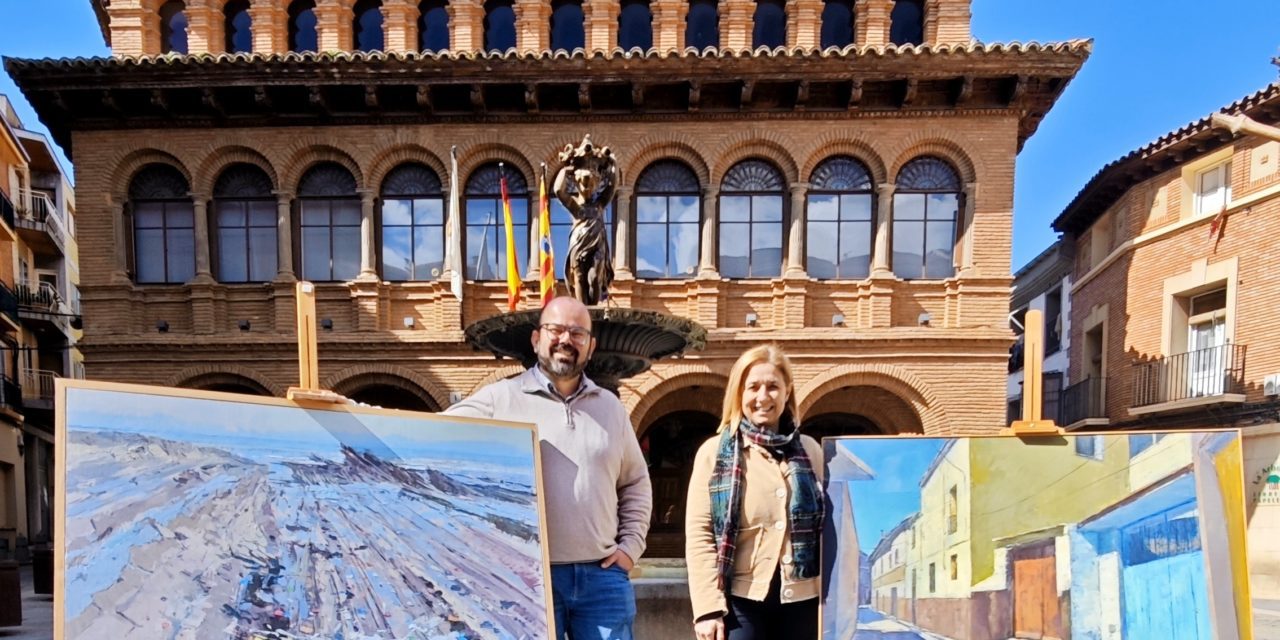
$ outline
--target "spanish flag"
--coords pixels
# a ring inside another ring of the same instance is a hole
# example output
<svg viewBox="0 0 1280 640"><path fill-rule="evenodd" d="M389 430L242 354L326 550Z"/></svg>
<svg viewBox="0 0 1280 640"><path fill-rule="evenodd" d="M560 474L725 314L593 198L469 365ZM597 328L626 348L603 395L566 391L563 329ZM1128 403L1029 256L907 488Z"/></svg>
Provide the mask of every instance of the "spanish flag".
<svg viewBox="0 0 1280 640"><path fill-rule="evenodd" d="M519 300L521 280L517 266L518 262L516 252L515 236L505 174L500 164L500 189L504 219L506 243L506 276L508 288L508 303L509 311L513 312L517 309Z"/></svg>
<svg viewBox="0 0 1280 640"><path fill-rule="evenodd" d="M546 185L546 167L543 163L539 181L539 250L541 306L545 307L548 302L555 296L555 286L556 276L554 266L554 254L551 233L549 201Z"/></svg>

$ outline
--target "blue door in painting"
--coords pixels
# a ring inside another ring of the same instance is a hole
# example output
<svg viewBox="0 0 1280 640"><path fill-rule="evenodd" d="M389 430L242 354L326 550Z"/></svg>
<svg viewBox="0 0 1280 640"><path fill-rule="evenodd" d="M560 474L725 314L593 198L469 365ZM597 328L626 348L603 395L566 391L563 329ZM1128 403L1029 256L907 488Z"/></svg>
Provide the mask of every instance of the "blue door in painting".
<svg viewBox="0 0 1280 640"><path fill-rule="evenodd" d="M1194 503L1189 503L1152 516L1122 529L1123 637L1128 639L1211 640L1209 612L1203 554L1199 535L1198 516Z"/></svg>

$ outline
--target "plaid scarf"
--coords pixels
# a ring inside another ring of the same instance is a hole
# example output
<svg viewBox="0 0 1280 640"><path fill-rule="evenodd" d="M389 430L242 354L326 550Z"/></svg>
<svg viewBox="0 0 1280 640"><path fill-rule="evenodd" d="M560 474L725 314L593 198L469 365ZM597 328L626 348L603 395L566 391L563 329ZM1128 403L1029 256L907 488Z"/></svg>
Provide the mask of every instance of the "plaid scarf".
<svg viewBox="0 0 1280 640"><path fill-rule="evenodd" d="M718 453L709 484L711 499L711 514L714 536L717 542L717 559L718 587L728 595L730 591L744 472L742 465L743 437L763 448L778 459L785 459L790 468L790 488L789 519L793 561L792 576L798 579L817 577L819 570L818 547L824 513L824 497L796 428L789 415L784 414L778 432L759 428L744 418L738 427L725 429L720 439Z"/></svg>

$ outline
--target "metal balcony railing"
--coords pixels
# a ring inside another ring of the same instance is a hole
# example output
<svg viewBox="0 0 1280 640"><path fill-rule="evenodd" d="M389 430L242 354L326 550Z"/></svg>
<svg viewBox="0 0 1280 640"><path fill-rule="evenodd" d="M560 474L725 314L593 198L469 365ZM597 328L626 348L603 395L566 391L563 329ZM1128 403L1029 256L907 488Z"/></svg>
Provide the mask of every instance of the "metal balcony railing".
<svg viewBox="0 0 1280 640"><path fill-rule="evenodd" d="M55 203L47 194L34 191L27 191L23 194L28 196L32 204L31 209L17 220L19 226L43 231L48 234L60 251L65 254L67 242L70 236Z"/></svg>
<svg viewBox="0 0 1280 640"><path fill-rule="evenodd" d="M19 410L22 408L22 391L20 385L6 375L0 374L0 406L3 406Z"/></svg>
<svg viewBox="0 0 1280 640"><path fill-rule="evenodd" d="M1095 418L1107 418L1106 409L1103 403L1103 394L1107 378L1088 378L1064 388L1061 395L1058 422L1060 426L1071 425L1086 419Z"/></svg>
<svg viewBox="0 0 1280 640"><path fill-rule="evenodd" d="M35 369L23 369L22 374L22 383L23 392L26 398L48 402L52 401L54 397L54 381L59 375L52 371Z"/></svg>
<svg viewBox="0 0 1280 640"><path fill-rule="evenodd" d="M1246 345L1226 344L1200 349L1134 365L1134 386L1133 407L1141 407L1196 398L1244 393L1244 372Z"/></svg>
<svg viewBox="0 0 1280 640"><path fill-rule="evenodd" d="M61 295L50 283L41 281L37 283L24 283L18 284L17 289L18 304L22 307L42 312L53 313L60 313L64 311Z"/></svg>
<svg viewBox="0 0 1280 640"><path fill-rule="evenodd" d="M12 202L5 193L0 192L0 219L7 223L10 229L15 229L15 208Z"/></svg>
<svg viewBox="0 0 1280 640"><path fill-rule="evenodd" d="M16 325L19 321L19 303L17 295L3 283L0 283L0 313L10 318Z"/></svg>

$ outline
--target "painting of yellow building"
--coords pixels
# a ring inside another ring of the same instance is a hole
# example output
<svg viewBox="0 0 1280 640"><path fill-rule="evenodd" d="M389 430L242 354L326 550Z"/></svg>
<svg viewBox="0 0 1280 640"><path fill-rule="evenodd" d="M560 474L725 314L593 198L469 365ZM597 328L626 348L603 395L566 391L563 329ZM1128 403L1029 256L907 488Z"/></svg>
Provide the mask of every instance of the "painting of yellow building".
<svg viewBox="0 0 1280 640"><path fill-rule="evenodd" d="M943 439L829 438L824 446L844 450L878 470L876 479L848 485L859 538L872 564L873 598L859 610L857 629L843 637L824 631L824 638L843 640L907 639L1004 640L1010 638L1106 639L1171 638L1236 640L1249 637L1243 472L1238 432L1076 435L1030 439L992 437ZM847 596L828 592L828 600Z"/></svg>

